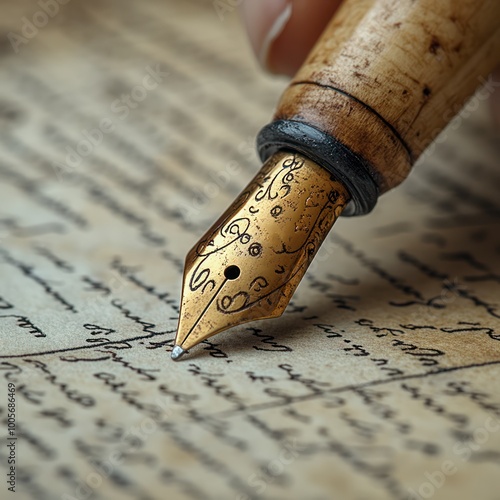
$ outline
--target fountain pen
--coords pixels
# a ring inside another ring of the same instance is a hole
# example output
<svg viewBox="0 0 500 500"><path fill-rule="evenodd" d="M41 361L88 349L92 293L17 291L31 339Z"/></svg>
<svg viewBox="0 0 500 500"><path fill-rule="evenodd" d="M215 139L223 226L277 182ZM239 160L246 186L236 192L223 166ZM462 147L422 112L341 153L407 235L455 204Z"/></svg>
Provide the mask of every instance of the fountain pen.
<svg viewBox="0 0 500 500"><path fill-rule="evenodd" d="M500 0L346 0L334 16L303 65L282 96L271 123L263 128L257 139L257 148L264 165L251 182L187 255L185 266L178 330L171 356L176 361L197 344L222 331L251 321L277 317L282 314L324 239L339 216L368 214L374 207L379 196L401 183L408 175L412 166L433 140L485 80L500 60Z"/></svg>

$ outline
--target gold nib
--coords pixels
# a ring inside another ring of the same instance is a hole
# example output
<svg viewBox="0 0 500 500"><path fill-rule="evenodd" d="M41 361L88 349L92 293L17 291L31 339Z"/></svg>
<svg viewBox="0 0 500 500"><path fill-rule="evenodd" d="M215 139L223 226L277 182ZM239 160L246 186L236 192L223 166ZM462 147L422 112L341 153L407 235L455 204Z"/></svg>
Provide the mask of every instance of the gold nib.
<svg viewBox="0 0 500 500"><path fill-rule="evenodd" d="M277 317L282 314L324 239L349 200L349 195L343 185L334 179L328 171L298 153L280 152L271 157L252 181L223 215L188 254L185 267L180 318L172 359L177 360L189 349L211 336L229 328L254 320Z"/></svg>

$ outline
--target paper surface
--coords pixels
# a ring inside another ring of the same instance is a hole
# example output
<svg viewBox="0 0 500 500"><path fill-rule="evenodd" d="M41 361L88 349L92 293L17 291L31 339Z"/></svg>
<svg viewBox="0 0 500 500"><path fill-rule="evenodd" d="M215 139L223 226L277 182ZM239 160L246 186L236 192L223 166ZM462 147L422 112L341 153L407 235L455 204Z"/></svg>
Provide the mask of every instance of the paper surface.
<svg viewBox="0 0 500 500"><path fill-rule="evenodd" d="M21 32L42 8L32 3L7 4L0 26L6 36L1 48L0 111L0 457L1 499L200 499L237 500L246 499L371 500L416 498L498 500L500 496L500 265L499 141L488 116L484 92L471 100L466 112L447 130L401 188L382 197L372 215L338 222L282 318L246 325L211 338L178 364L169 360L177 321L184 255L260 167L254 151L254 134L268 121L285 81L262 75L253 62L233 6L238 2L166 1L79 1L64 3L30 39ZM11 449L15 459L15 493L9 491L9 480ZM15 427L9 426L8 412L15 408Z"/></svg>

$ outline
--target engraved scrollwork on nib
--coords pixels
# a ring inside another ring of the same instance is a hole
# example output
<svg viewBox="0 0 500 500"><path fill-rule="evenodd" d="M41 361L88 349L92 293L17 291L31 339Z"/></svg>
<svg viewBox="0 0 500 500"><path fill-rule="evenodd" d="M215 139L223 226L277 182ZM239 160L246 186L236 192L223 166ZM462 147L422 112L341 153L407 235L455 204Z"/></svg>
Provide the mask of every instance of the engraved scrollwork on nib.
<svg viewBox="0 0 500 500"><path fill-rule="evenodd" d="M250 246L248 250L250 255L254 257L257 257L261 255L262 253L262 246L261 244L256 242L251 245Z"/></svg>
<svg viewBox="0 0 500 500"><path fill-rule="evenodd" d="M213 226L188 255L186 262L180 320L175 344L185 351L207 338L223 330L249 321L274 317L281 315L325 237L349 200L349 196L342 184L335 181L327 171L297 153L280 152L269 159L260 171L234 203Z"/></svg>
<svg viewBox="0 0 500 500"><path fill-rule="evenodd" d="M282 161L282 162L278 171L267 177L265 184L255 195L255 201L260 202L264 200L273 200L287 197L290 193L292 188L291 185L295 178L295 172L301 169L305 163L304 159L298 159L296 154Z"/></svg>

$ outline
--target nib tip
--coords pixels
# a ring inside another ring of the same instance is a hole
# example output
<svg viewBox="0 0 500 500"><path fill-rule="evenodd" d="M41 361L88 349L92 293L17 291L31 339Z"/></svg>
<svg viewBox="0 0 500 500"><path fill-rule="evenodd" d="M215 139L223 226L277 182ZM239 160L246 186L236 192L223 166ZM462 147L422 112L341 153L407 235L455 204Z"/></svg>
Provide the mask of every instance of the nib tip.
<svg viewBox="0 0 500 500"><path fill-rule="evenodd" d="M187 351L185 350L181 347L177 345L173 348L173 349L171 353L171 358L175 361L179 360Z"/></svg>

